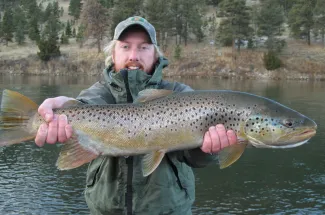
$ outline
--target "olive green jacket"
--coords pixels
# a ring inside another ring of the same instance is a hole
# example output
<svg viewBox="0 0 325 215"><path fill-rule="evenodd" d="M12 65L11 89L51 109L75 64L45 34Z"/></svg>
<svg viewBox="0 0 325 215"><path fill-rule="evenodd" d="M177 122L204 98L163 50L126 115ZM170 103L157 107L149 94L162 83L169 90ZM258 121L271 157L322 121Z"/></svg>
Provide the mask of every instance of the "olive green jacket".
<svg viewBox="0 0 325 215"><path fill-rule="evenodd" d="M171 152L166 155L158 167L152 174L147 177L142 177L141 160L142 156L134 156L130 158L102 156L92 161L89 165L87 173L85 196L91 214L132 214L151 215L160 214L187 215L191 214L191 207L195 198L195 178L191 167L203 167L216 160L215 156L203 153L199 148L191 150ZM134 99L141 90L150 88L163 89L170 89L179 92L193 90L184 84L177 83L173 83L162 80L162 70L168 63L166 59L160 58L157 64L153 75L149 75L144 72L139 70L129 71L126 79L121 72L117 73L111 70L112 67L104 70L101 80L88 89L82 91L77 99L85 103L94 104L117 103L126 103L128 95ZM127 93L126 82L128 82L129 90L129 94Z"/></svg>

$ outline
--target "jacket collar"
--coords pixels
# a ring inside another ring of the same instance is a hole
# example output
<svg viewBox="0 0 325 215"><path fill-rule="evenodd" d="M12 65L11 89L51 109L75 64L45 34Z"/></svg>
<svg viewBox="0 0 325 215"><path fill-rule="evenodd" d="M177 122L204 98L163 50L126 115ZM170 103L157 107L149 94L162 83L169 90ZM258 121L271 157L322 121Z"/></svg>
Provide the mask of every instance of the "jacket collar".
<svg viewBox="0 0 325 215"><path fill-rule="evenodd" d="M162 80L162 69L168 66L168 61L166 58L160 57L157 62L155 68L155 69L152 75L150 75L141 70L132 70L128 72L128 81L131 94L134 99L142 89L143 90L147 88L155 88L159 85ZM124 80L121 74L120 73L113 70L113 65L110 65L109 67L105 69L103 75L106 82L110 87L111 91L125 91L125 85Z"/></svg>

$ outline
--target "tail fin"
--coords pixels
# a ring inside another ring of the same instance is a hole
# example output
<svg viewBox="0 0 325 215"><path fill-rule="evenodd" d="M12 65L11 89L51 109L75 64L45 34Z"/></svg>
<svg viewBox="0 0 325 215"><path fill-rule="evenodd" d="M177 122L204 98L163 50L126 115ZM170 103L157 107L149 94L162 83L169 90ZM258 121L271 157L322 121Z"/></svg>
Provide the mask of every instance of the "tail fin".
<svg viewBox="0 0 325 215"><path fill-rule="evenodd" d="M27 124L31 116L35 114L38 108L38 105L28 98L16 92L8 90L4 90L2 95L2 99L0 113L0 146L5 146L14 144L33 139L35 135L28 132Z"/></svg>

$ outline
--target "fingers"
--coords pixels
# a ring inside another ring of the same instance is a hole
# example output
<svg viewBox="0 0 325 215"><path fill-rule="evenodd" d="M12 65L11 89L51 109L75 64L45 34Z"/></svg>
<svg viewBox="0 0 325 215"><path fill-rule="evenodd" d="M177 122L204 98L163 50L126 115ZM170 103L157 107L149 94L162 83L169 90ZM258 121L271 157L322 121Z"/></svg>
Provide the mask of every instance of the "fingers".
<svg viewBox="0 0 325 215"><path fill-rule="evenodd" d="M220 131L220 127L219 129L218 126L213 126L209 128L209 132L212 144L211 145L211 152L209 153L213 153L219 151L221 147L220 136L220 132L219 134L218 128Z"/></svg>
<svg viewBox="0 0 325 215"><path fill-rule="evenodd" d="M45 124L41 125L39 129L35 139L35 143L39 146L43 146L45 142L50 144L54 144L58 141L60 142L64 142L72 136L73 131L71 125L69 125L66 115L62 115L58 116L53 113L53 109L63 107L64 103L72 99L72 98L61 96L59 97L46 99L38 108L38 113L44 118L48 125Z"/></svg>
<svg viewBox="0 0 325 215"><path fill-rule="evenodd" d="M38 111L38 113L44 118L46 122L50 122L53 118L53 110L52 110L54 107L54 99L47 99L39 106Z"/></svg>
<svg viewBox="0 0 325 215"><path fill-rule="evenodd" d="M216 126L216 130L218 134L220 142L220 147L218 151L221 149L225 148L225 147L229 146L229 143L225 127L223 125L219 124ZM216 152L217 152L217 150L213 151Z"/></svg>
<svg viewBox="0 0 325 215"><path fill-rule="evenodd" d="M67 126L66 124L65 130L67 139L70 139L72 137L73 131L72 126L68 124Z"/></svg>
<svg viewBox="0 0 325 215"><path fill-rule="evenodd" d="M42 147L44 144L46 140L48 131L48 127L47 124L43 123L39 128L35 139L35 142L37 146Z"/></svg>
<svg viewBox="0 0 325 215"><path fill-rule="evenodd" d="M228 130L227 132L228 142L229 140L229 145L232 145L237 143L237 137L234 131L232 130Z"/></svg>
<svg viewBox="0 0 325 215"><path fill-rule="evenodd" d="M207 153L211 153L211 147L212 143L211 138L209 132L206 132L204 136L203 143L201 149L203 152Z"/></svg>
<svg viewBox="0 0 325 215"><path fill-rule="evenodd" d="M210 127L208 132L205 133L201 150L206 153L216 153L226 147L237 143L237 137L234 131L233 130L229 130L227 131L224 126L225 125L219 124L216 126L212 126Z"/></svg>
<svg viewBox="0 0 325 215"><path fill-rule="evenodd" d="M58 135L57 137L59 142L64 142L68 139L66 133L66 127L68 123L67 118L67 116L65 115L61 115L59 116L58 125Z"/></svg>
<svg viewBox="0 0 325 215"><path fill-rule="evenodd" d="M56 143L58 139L58 115L54 115L54 116L51 122L49 122L48 127L48 132L46 140L47 143L52 144Z"/></svg>

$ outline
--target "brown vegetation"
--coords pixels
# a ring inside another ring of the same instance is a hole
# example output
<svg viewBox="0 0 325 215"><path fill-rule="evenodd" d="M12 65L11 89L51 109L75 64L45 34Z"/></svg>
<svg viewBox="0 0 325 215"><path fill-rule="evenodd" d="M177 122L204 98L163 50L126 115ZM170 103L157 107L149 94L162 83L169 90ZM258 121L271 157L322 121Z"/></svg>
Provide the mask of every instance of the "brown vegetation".
<svg viewBox="0 0 325 215"><path fill-rule="evenodd" d="M226 47L218 49L212 46L201 47L197 45L190 46L183 48L183 57L178 61L172 61L170 67L165 73L166 76L212 76L230 78L241 78L260 79L264 78L271 79L310 79L325 80L325 50L319 45L309 46L298 41L288 41L288 44L280 56L283 66L279 69L271 71L266 70L263 63L263 57L265 50L261 49L257 50L249 50L245 49L238 52L235 50Z"/></svg>
<svg viewBox="0 0 325 215"><path fill-rule="evenodd" d="M173 58L173 53L174 47L170 45L165 53L166 57L170 60L170 65L164 71L164 76L184 76L238 78L263 79L310 79L325 80L325 51L320 45L308 46L302 43L295 41L288 41L288 46L285 48L280 57L283 63L283 67L273 71L268 71L264 68L263 61L264 50L248 50L244 49L239 52L226 47L220 49L210 45L204 44L191 44L182 48L181 59L177 60ZM0 73L43 75L96 75L101 73L104 68L104 61L105 57L103 53L98 53L94 43L89 41L81 50L76 43L71 39L70 45L61 46L62 56L47 63L41 62L36 55L37 50L28 46L19 47L15 45L7 47L3 47L0 53Z"/></svg>

